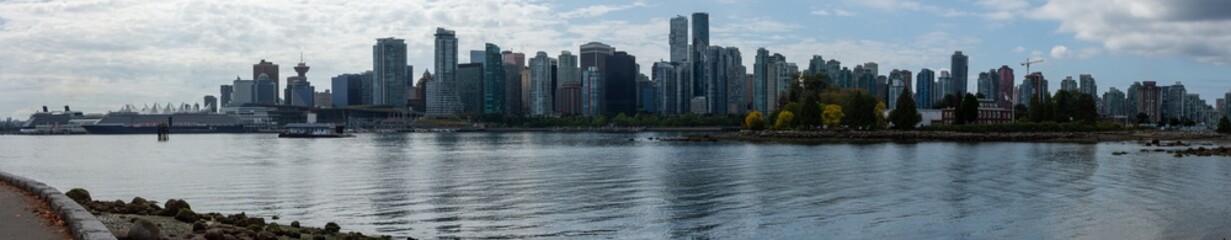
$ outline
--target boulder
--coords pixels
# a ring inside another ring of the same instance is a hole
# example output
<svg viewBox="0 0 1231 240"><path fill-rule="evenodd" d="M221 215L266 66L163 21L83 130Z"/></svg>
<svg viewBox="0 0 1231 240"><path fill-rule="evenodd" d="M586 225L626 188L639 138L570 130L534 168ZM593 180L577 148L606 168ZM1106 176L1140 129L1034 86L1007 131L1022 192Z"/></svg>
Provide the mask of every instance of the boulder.
<svg viewBox="0 0 1231 240"><path fill-rule="evenodd" d="M198 220L199 216L194 212L190 209L184 208L178 211L174 218L177 220L188 223L194 222Z"/></svg>
<svg viewBox="0 0 1231 240"><path fill-rule="evenodd" d="M270 232L266 231L261 231L263 232L258 233L256 237L257 240L276 240L278 239L276 235Z"/></svg>
<svg viewBox="0 0 1231 240"><path fill-rule="evenodd" d="M90 194L87 190L80 188L74 188L65 193L66 196L81 204L87 203L92 201Z"/></svg>
<svg viewBox="0 0 1231 240"><path fill-rule="evenodd" d="M325 225L324 230L328 233L336 233L340 232L340 226L337 224L333 222L329 222Z"/></svg>
<svg viewBox="0 0 1231 240"><path fill-rule="evenodd" d="M190 205L186 201L182 200L174 199L170 199L165 202L165 205L161 215L166 216L174 216L179 213L181 209L191 209Z"/></svg>
<svg viewBox="0 0 1231 240"><path fill-rule="evenodd" d="M194 222L192 226L192 230L193 232L197 232L204 231L208 229L208 225L202 220L198 220Z"/></svg>
<svg viewBox="0 0 1231 240"><path fill-rule="evenodd" d="M294 228L300 228L300 223L298 221L294 221L292 222L291 222L290 226Z"/></svg>
<svg viewBox="0 0 1231 240"><path fill-rule="evenodd" d="M160 227L156 224L148 220L143 219L139 219L132 224L129 228L127 235L127 239L132 240L159 240L161 235L160 231Z"/></svg>

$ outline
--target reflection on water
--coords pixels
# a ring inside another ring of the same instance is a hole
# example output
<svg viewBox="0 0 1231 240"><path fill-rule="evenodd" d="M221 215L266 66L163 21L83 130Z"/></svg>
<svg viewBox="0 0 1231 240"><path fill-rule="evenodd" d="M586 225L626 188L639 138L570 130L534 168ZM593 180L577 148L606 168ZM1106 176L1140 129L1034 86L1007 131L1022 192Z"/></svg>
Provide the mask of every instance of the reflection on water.
<svg viewBox="0 0 1231 240"><path fill-rule="evenodd" d="M156 142L152 136L0 136L0 170L36 178L62 189L86 187L99 199L130 199L136 195L154 199L185 198L201 211L242 212L258 216L278 216L314 225L337 220L346 230L398 236L484 238L591 238L888 239L1216 239L1230 237L1231 158L1175 158L1159 154L1136 154L1136 146L1122 143L1082 144L993 143L845 144L801 145L735 143L681 143L648 141L666 134L452 133L448 134L369 134L350 139L278 139L271 135L176 135L171 142ZM1111 156L1114 151L1135 152L1125 156Z"/></svg>

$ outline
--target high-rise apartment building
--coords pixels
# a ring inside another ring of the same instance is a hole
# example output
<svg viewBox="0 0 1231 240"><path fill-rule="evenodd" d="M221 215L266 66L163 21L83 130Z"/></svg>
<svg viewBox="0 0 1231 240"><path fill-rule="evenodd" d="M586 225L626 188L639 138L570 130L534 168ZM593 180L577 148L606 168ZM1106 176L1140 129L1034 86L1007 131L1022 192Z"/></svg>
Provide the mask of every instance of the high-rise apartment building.
<svg viewBox="0 0 1231 240"><path fill-rule="evenodd" d="M435 74L432 81L427 86L426 106L428 115L453 115L461 113L463 107L457 89L458 83L457 78L458 56L458 48L457 44L458 40L454 31L449 30L442 28L436 28L435 41L434 60Z"/></svg>
<svg viewBox="0 0 1231 240"><path fill-rule="evenodd" d="M934 70L923 68L916 76L916 81L915 100L917 108L924 109L929 109L933 108L933 103L936 101L933 97L935 74Z"/></svg>
<svg viewBox="0 0 1231 240"><path fill-rule="evenodd" d="M1078 89L1078 85L1076 81L1070 76L1066 76L1066 78L1061 81L1061 90L1068 91L1072 91L1076 92Z"/></svg>
<svg viewBox="0 0 1231 240"><path fill-rule="evenodd" d="M670 50L670 62L683 63L687 61L689 56L688 51L689 46L688 23L688 18L684 16L676 16L670 20L669 44Z"/></svg>
<svg viewBox="0 0 1231 240"><path fill-rule="evenodd" d="M581 112L580 107L581 100L580 95L581 77L578 62L578 56L566 50L561 52L558 58L557 71L556 75L559 84L555 98L556 108L561 114L567 115L578 114Z"/></svg>
<svg viewBox="0 0 1231 240"><path fill-rule="evenodd" d="M408 103L406 90L409 85L410 77L407 72L407 51L404 39L390 38L377 39L377 43L373 47L373 72L371 84L371 104L382 106L390 106L402 108L406 107Z"/></svg>
<svg viewBox="0 0 1231 240"><path fill-rule="evenodd" d="M583 115L586 116L600 116L605 114L605 87L606 85L603 80L603 75L596 66L591 66L586 68L582 73L583 77L582 87L585 89L582 92L583 103L582 101Z"/></svg>
<svg viewBox="0 0 1231 240"><path fill-rule="evenodd" d="M280 85L277 81L279 76L279 66L271 62L266 61L265 59L261 59L259 63L253 65L253 75L251 79L256 80L261 74L265 74L271 79L275 81L273 84L273 92L263 94L273 95L275 100L279 98L277 91L280 89Z"/></svg>
<svg viewBox="0 0 1231 240"><path fill-rule="evenodd" d="M484 63L465 63L457 65L457 90L462 107L462 113L471 114L479 114L484 113L484 103L483 82L485 78L484 71Z"/></svg>
<svg viewBox="0 0 1231 240"><path fill-rule="evenodd" d="M503 60L500 48L496 44L487 43L485 46L485 57L483 67L483 81L482 85L483 103L483 114L501 114L505 113L505 73Z"/></svg>
<svg viewBox="0 0 1231 240"><path fill-rule="evenodd" d="M705 65L704 61L706 52L708 49L710 41L709 26L709 14L702 12L692 13L691 44L691 51L689 60L692 65L692 90L694 96L703 96L706 92L708 86L706 86Z"/></svg>
<svg viewBox="0 0 1231 240"><path fill-rule="evenodd" d="M533 116L548 116L553 113L552 92L551 82L553 75L551 69L553 59L550 58L546 52L541 51L536 53L535 57L530 60L530 114Z"/></svg>
<svg viewBox="0 0 1231 240"><path fill-rule="evenodd" d="M1083 93L1091 96L1097 98L1097 86L1094 78L1089 74L1080 74L1079 77L1079 91Z"/></svg>
<svg viewBox="0 0 1231 240"><path fill-rule="evenodd" d="M967 90L968 86L968 80L969 68L968 70L969 57L963 54L962 51L956 51L951 57L951 68L950 70L953 78L954 84L952 92L956 95L963 96L969 92Z"/></svg>
<svg viewBox="0 0 1231 240"><path fill-rule="evenodd" d="M1126 95L1115 87L1111 87L1102 97L1104 106L1103 107L1105 116L1120 117L1125 117L1131 120L1133 116L1128 116L1125 107Z"/></svg>
<svg viewBox="0 0 1231 240"><path fill-rule="evenodd" d="M603 74L606 91L605 101L606 107L605 111L609 114L616 114L623 113L629 116L636 115L637 97L636 81L639 73L637 64L634 56L622 51L618 51L607 57L606 63L607 67Z"/></svg>
<svg viewBox="0 0 1231 240"><path fill-rule="evenodd" d="M998 85L998 97L996 100L999 106L1004 109L1012 109L1015 105L1014 100L1014 86L1016 86L1013 69L1003 64L997 71L999 84Z"/></svg>
<svg viewBox="0 0 1231 240"><path fill-rule="evenodd" d="M682 96L679 88L680 84L677 76L677 69L680 63L661 61L653 63L651 76L654 82L658 83L659 103L658 109L660 114L667 115L673 115L683 113L680 96Z"/></svg>

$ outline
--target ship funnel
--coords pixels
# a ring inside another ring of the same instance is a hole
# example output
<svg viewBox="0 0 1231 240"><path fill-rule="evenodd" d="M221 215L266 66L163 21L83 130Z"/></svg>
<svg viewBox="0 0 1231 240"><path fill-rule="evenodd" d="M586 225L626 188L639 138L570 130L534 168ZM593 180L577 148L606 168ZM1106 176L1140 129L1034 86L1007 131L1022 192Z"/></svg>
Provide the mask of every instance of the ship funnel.
<svg viewBox="0 0 1231 240"><path fill-rule="evenodd" d="M71 112L70 109L71 108L67 105L64 106L64 111L67 112Z"/></svg>
<svg viewBox="0 0 1231 240"><path fill-rule="evenodd" d="M46 106L42 106L42 109L44 113L50 112L48 110L48 107Z"/></svg>

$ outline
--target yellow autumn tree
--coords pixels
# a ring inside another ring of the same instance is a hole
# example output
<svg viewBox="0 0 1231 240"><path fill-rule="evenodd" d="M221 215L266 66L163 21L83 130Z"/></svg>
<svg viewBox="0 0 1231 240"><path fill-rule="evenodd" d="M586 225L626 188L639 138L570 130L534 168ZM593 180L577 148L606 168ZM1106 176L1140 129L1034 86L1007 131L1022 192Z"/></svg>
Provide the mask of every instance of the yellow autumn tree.
<svg viewBox="0 0 1231 240"><path fill-rule="evenodd" d="M764 130L766 125L764 117L761 112L757 111L751 111L745 118L744 122L742 126L743 129L752 130Z"/></svg>
<svg viewBox="0 0 1231 240"><path fill-rule="evenodd" d="M775 123L773 127L775 129L781 130L782 129L788 129L792 127L794 122L794 114L789 111L781 111L775 120Z"/></svg>
<svg viewBox="0 0 1231 240"><path fill-rule="evenodd" d="M827 104L824 108L822 115L822 124L829 128L835 127L840 124L842 119L845 115L841 106L837 104Z"/></svg>

